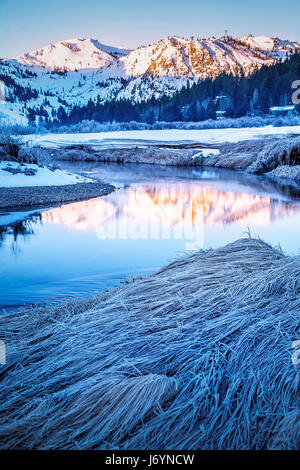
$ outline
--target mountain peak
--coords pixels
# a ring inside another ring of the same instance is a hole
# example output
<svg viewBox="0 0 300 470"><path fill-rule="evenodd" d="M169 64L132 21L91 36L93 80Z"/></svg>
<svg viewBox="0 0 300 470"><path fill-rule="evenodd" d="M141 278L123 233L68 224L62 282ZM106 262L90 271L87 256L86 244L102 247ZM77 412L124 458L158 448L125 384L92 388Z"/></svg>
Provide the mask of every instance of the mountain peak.
<svg viewBox="0 0 300 470"><path fill-rule="evenodd" d="M49 69L59 69L70 70L96 68L106 67L131 51L125 49L120 49L116 47L104 45L97 40L90 38L71 38L73 39L62 40L58 42L16 57L16 59L19 63L32 66L37 66Z"/></svg>

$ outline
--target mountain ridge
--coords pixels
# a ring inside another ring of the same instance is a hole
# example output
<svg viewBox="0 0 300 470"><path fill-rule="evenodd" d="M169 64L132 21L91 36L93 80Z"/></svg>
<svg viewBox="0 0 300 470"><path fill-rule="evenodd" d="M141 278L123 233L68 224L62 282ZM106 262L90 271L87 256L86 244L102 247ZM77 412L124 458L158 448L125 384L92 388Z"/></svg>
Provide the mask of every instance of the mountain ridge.
<svg viewBox="0 0 300 470"><path fill-rule="evenodd" d="M163 95L170 96L190 82L216 77L221 74L237 76L243 75L248 76L264 66L271 66L286 60L292 54L300 51L300 43L264 36L257 36L250 35L240 38L224 36L218 38L198 39L193 38L187 39L176 36L170 36L155 43L132 50L105 45L94 39L75 38L58 42L19 56L14 59L0 61L0 78L7 86L7 101L0 109L0 118L9 120L14 119L25 122L27 114L36 112L40 119L53 120L60 107L67 113L75 106L83 106L90 100L104 102L109 102L113 100L126 99L133 103L158 98Z"/></svg>
<svg viewBox="0 0 300 470"><path fill-rule="evenodd" d="M182 72L186 74L184 58L189 57L196 63L210 56L217 58L220 63L232 62L237 64L244 60L245 64L253 62L259 64L268 60L284 59L290 54L300 49L300 43L264 36L255 36L251 35L240 38L233 38L229 36L214 37L205 39L187 39L176 36L169 36L147 46L140 46L134 50L120 48L106 45L93 38L79 38L63 40L15 57L18 62L26 65L39 66L51 69L60 68L67 70L77 70L91 68L95 69L105 67L119 60L125 64L127 75L137 76L149 71L153 73L162 71L153 64L153 60L163 57L174 72L174 69L169 58L179 59L177 51L182 53ZM196 76L202 74L196 68L191 72ZM133 66L138 61L138 67ZM222 57L226 59L221 61Z"/></svg>

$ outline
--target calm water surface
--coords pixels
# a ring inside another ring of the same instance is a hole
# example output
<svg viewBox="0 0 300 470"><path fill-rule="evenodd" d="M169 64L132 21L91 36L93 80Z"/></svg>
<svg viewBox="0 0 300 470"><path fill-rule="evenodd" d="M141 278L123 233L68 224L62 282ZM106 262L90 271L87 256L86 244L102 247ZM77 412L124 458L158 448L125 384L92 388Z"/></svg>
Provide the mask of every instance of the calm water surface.
<svg viewBox="0 0 300 470"><path fill-rule="evenodd" d="M275 245L279 244L287 254L300 254L300 193L295 188L274 183L266 178L219 170L182 169L147 166L73 162L61 164L68 169L98 177L117 186L119 190L105 197L43 209L38 212L32 210L27 212L1 211L0 219L0 308L10 308L25 304L56 300L74 295L90 295L102 289L117 285L127 276L152 272L188 250L221 246L240 237L248 230Z"/></svg>

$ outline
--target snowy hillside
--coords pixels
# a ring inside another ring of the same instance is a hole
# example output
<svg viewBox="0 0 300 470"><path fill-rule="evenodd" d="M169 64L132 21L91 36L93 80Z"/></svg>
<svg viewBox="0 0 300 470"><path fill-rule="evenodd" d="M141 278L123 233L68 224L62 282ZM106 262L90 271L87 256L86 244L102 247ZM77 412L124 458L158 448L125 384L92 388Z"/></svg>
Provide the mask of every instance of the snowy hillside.
<svg viewBox="0 0 300 470"><path fill-rule="evenodd" d="M93 39L74 39L59 42L20 56L14 59L0 61L0 78L6 85L6 103L2 103L0 109L0 121L25 123L28 119L51 120L63 113L68 113L73 107L86 105L90 99L103 103L122 98L135 102L172 94L190 82L209 77L213 78L222 73L238 75L243 72L246 76L259 69L264 65L271 66L286 58L294 52L300 52L300 47L298 43L262 36L255 37L251 36L235 39L228 37L213 38L200 40L192 38L188 40L177 37L168 37L152 45L141 47L133 51L104 45Z"/></svg>

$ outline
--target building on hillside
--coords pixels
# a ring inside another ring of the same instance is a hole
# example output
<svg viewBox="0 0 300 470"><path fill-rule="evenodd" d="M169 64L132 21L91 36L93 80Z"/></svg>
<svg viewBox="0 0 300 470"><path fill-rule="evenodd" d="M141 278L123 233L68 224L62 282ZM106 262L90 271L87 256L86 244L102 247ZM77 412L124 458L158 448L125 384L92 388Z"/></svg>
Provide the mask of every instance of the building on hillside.
<svg viewBox="0 0 300 470"><path fill-rule="evenodd" d="M219 120L225 118L227 114L227 111L223 110L217 110L216 113L216 119Z"/></svg>
<svg viewBox="0 0 300 470"><path fill-rule="evenodd" d="M284 106L274 106L269 108L271 114L275 115L279 115L284 116L291 113L297 113L296 106L294 105L286 105Z"/></svg>
<svg viewBox="0 0 300 470"><path fill-rule="evenodd" d="M226 108L227 108L226 104L228 96L222 94L221 95L217 95L213 101L217 108L216 113L216 119L221 119L225 117L226 117L227 113Z"/></svg>

